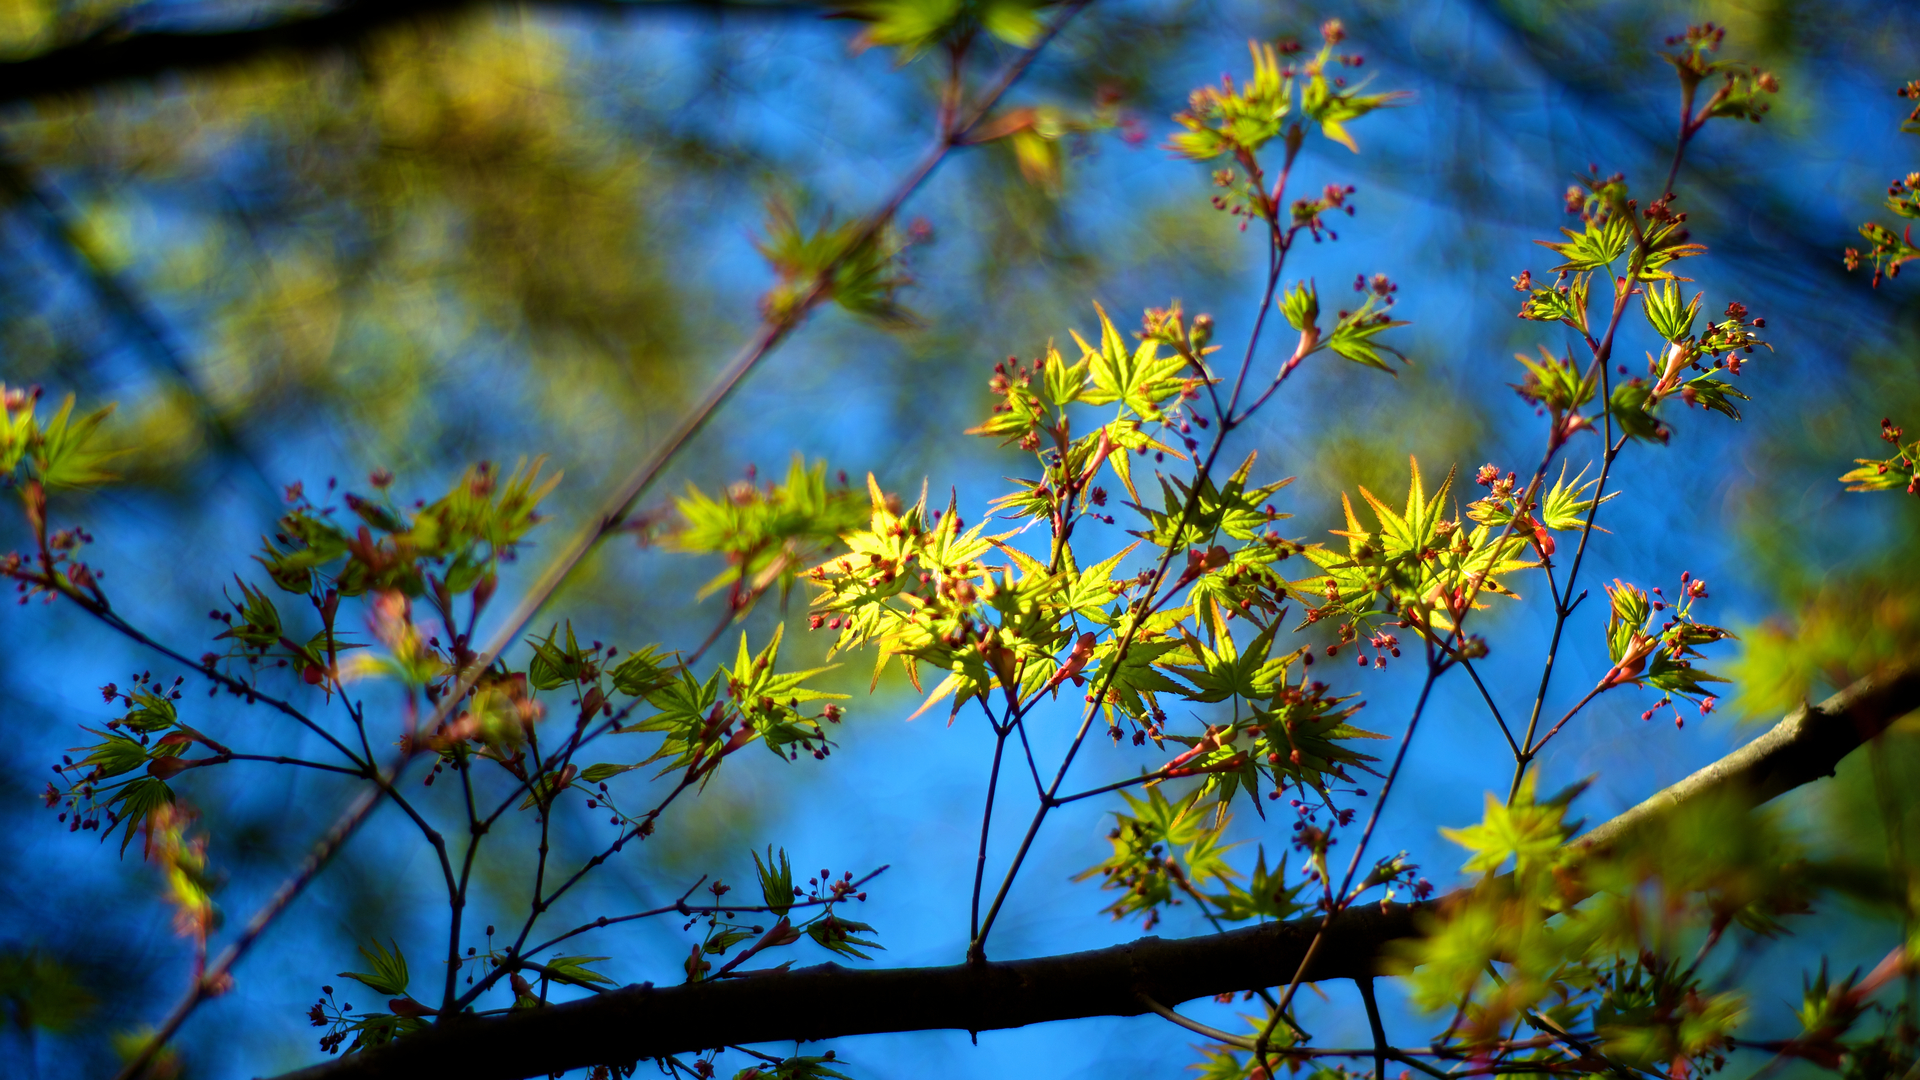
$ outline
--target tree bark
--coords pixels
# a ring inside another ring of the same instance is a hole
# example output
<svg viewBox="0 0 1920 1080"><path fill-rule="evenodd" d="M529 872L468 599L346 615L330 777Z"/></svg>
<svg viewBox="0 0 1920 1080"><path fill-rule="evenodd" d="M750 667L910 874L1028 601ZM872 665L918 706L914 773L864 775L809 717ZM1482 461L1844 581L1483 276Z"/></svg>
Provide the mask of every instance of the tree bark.
<svg viewBox="0 0 1920 1080"><path fill-rule="evenodd" d="M279 1080L366 1080L447 1075L470 1080L516 1080L596 1064L613 1064L722 1046L934 1029L991 1030L1089 1016L1128 1016L1146 1013L1142 993L1165 1005L1285 982L1301 962L1320 920L1315 917L1184 939L1149 937L1111 948L1023 960L934 968L851 970L832 963L780 973L670 987L631 986L579 1001L491 1018L452 1022L376 1050L287 1074ZM1920 705L1920 668L1903 668L1857 682L1818 706L1803 706L1753 742L1574 841L1591 847L1610 846L1675 809L1706 796L1733 793L1756 805L1832 772L1847 754ZM1373 976L1389 943L1415 935L1422 906L1362 904L1334 919L1306 981Z"/></svg>

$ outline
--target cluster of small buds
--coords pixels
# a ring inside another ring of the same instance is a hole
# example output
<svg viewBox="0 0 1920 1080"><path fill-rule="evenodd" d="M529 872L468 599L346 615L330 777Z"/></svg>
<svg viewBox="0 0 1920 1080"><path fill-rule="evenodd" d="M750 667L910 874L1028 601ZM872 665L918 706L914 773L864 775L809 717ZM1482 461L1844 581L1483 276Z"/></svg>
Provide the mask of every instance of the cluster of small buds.
<svg viewBox="0 0 1920 1080"><path fill-rule="evenodd" d="M94 803L95 784L104 779L102 764L75 763L70 755L62 755L62 759L50 768L68 786L64 793L50 782L41 795L44 806L50 809L65 804L56 820L69 824L69 831L111 829L121 820L117 812ZM105 684L100 690L103 700L110 704L119 701L130 707L135 707L134 693L176 702L183 694L184 677L177 677L171 685L165 685L151 675L150 670L131 675L132 688L124 691L115 683ZM107 720L106 728L113 732L126 731L143 746L151 745L152 731L129 728L124 719ZM161 738L162 746L189 742L191 737L177 730ZM161 758L169 762L177 759Z"/></svg>
<svg viewBox="0 0 1920 1080"><path fill-rule="evenodd" d="M1384 669L1387 665L1387 657L1399 658L1401 654L1397 637L1383 631L1375 632L1366 642L1376 651L1370 662L1365 652L1357 652L1355 665L1364 668L1370 666L1376 669Z"/></svg>
<svg viewBox="0 0 1920 1080"><path fill-rule="evenodd" d="M470 493L477 498L486 498L494 492L497 481L493 464L488 461L479 461L473 471L473 476L468 485Z"/></svg>
<svg viewBox="0 0 1920 1080"><path fill-rule="evenodd" d="M1045 362L1044 358L1036 359L1031 366L1024 365L1016 356L1008 356L1004 361L996 362L993 369L994 373L989 382L990 389L996 394L1004 394L1016 383L1022 387L1031 385L1034 376L1040 373Z"/></svg>
<svg viewBox="0 0 1920 1080"><path fill-rule="evenodd" d="M1904 428L1894 425L1890 418L1882 418L1880 437L1885 442L1898 446L1904 434Z"/></svg>
<svg viewBox="0 0 1920 1080"><path fill-rule="evenodd" d="M1377 273L1370 279L1364 274L1357 274L1353 287L1356 292L1370 292L1389 306L1394 302L1394 295L1398 290L1398 285L1393 282L1383 273Z"/></svg>
<svg viewBox="0 0 1920 1080"><path fill-rule="evenodd" d="M1235 196L1217 195L1211 197L1210 202L1215 209L1241 219L1238 226L1240 231L1245 232L1253 221L1264 218L1264 212L1261 206L1250 206L1238 197L1246 192L1238 192ZM1224 188L1233 189L1239 178L1230 170L1219 170L1214 173L1214 183ZM1255 203L1263 202L1263 195L1249 183L1245 191L1253 193Z"/></svg>
<svg viewBox="0 0 1920 1080"><path fill-rule="evenodd" d="M4 404L5 411L9 413L33 406L42 394L42 387L36 384L25 387L4 387L4 393L0 397Z"/></svg>
<svg viewBox="0 0 1920 1080"><path fill-rule="evenodd" d="M1334 210L1344 210L1350 217L1355 215L1357 209L1348 199L1357 189L1352 185L1328 184L1319 198L1296 200L1292 207L1292 226L1294 230L1307 229L1317 244L1323 239L1338 241L1338 234L1324 223L1323 215Z"/></svg>
<svg viewBox="0 0 1920 1080"><path fill-rule="evenodd" d="M1723 41L1726 29L1710 21L1702 24L1688 26L1683 34L1669 35L1663 40L1667 46L1686 46L1699 48L1708 51L1717 51Z"/></svg>
<svg viewBox="0 0 1920 1080"><path fill-rule="evenodd" d="M1150 738L1158 746L1162 745L1163 735L1163 730L1159 722L1149 721L1146 725L1135 728L1131 738L1132 745L1139 747L1144 746ZM1110 731L1116 742L1119 742L1120 730L1114 726ZM1160 714L1163 720L1165 714Z"/></svg>
<svg viewBox="0 0 1920 1080"><path fill-rule="evenodd" d="M105 571L94 568L75 557L81 547L94 541L94 536L83 528L76 527L56 531L46 536L44 546L38 558L11 552L0 557L0 575L15 578L19 604L25 605L36 595L42 596L45 603L51 604L62 587L54 583L63 575L74 587L88 591L104 604L105 599L98 584L106 575ZM45 494L38 481L27 481L20 489L26 503L27 518L37 530L45 523Z"/></svg>
<svg viewBox="0 0 1920 1080"><path fill-rule="evenodd" d="M307 1015L312 1027L332 1027L333 1030L322 1036L319 1041L320 1048L329 1055L337 1054L343 1042L353 1031L347 1016L354 1006L349 1002L335 1003L333 986L322 986L323 995L309 1010Z"/></svg>
<svg viewBox="0 0 1920 1080"><path fill-rule="evenodd" d="M1725 367L1731 374L1739 375L1745 357L1752 354L1756 345L1765 344L1751 331L1765 328L1766 320L1762 317L1749 317L1750 313L1746 306L1736 301L1729 303L1722 321L1708 324L1698 343L1698 355L1714 357L1714 368ZM1696 360L1694 367L1700 367Z"/></svg>
<svg viewBox="0 0 1920 1080"><path fill-rule="evenodd" d="M48 541L50 548L56 551L68 551L76 548L80 545L93 542L94 537L83 528L76 527L71 529L64 529L52 533Z"/></svg>
<svg viewBox="0 0 1920 1080"><path fill-rule="evenodd" d="M1604 178L1600 176L1598 164L1589 162L1588 175L1567 188L1563 199L1565 212L1577 215L1584 224L1605 224L1613 211L1615 200L1625 195L1625 174L1618 172Z"/></svg>
<svg viewBox="0 0 1920 1080"><path fill-rule="evenodd" d="M1668 192L1649 203L1644 212L1646 219L1651 222L1662 223L1683 223L1687 217L1686 212L1677 212L1672 209L1672 205L1678 195L1673 192Z"/></svg>
<svg viewBox="0 0 1920 1080"><path fill-rule="evenodd" d="M1510 499L1518 488L1517 473L1510 470L1502 477L1498 466L1492 463L1487 463L1477 469L1475 475L1476 484L1489 489L1487 500Z"/></svg>
<svg viewBox="0 0 1920 1080"><path fill-rule="evenodd" d="M1193 361L1206 352L1214 330L1214 321L1211 315L1203 313L1193 316L1190 328L1185 321L1181 303L1177 299L1164 308L1147 308L1143 314L1140 339L1168 346ZM1230 184L1232 174L1223 170ZM1216 173L1216 183L1222 174Z"/></svg>
<svg viewBox="0 0 1920 1080"><path fill-rule="evenodd" d="M1650 722L1654 717L1657 711L1663 708L1672 708L1675 728L1683 729L1686 721L1673 702L1672 694L1667 694L1641 714L1641 720ZM1706 715L1712 712L1715 699L1709 696L1701 704L1701 715Z"/></svg>
<svg viewBox="0 0 1920 1080"><path fill-rule="evenodd" d="M1708 598L1707 586L1703 578L1694 577L1690 571L1683 571L1681 578L1681 593L1686 598L1679 606L1682 610L1676 611L1676 617L1683 617L1686 613L1685 609L1691 606L1690 601ZM1651 609L1655 612L1662 612L1669 606L1660 587L1655 586L1650 590L1655 599L1651 604Z"/></svg>
<svg viewBox="0 0 1920 1080"><path fill-rule="evenodd" d="M830 870L823 869L816 877L810 877L807 882L806 899L826 904L836 903L850 898L863 903L868 895L855 883L852 871L845 871L836 879ZM796 897L803 896L802 890L796 886L794 890Z"/></svg>

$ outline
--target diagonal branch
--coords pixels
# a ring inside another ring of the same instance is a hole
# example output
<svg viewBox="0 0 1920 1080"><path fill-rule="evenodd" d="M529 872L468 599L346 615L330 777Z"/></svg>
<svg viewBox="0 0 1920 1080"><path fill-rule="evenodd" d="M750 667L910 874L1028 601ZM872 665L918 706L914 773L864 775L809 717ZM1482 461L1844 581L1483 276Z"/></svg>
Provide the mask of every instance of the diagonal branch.
<svg viewBox="0 0 1920 1080"><path fill-rule="evenodd" d="M1171 1007L1187 1000L1266 985L1300 965L1322 924L1315 917L1187 939L1146 938L1106 949L1010 962L864 971L829 964L783 973L665 988L639 984L574 1003L445 1025L383 1048L285 1075L281 1080L369 1080L434 1075L505 1080L731 1044L820 1039L885 1032L948 1029L980 1031L1092 1016L1132 1016L1151 1011L1146 999ZM1672 810L1708 795L1744 791L1753 806L1830 773L1847 754L1920 705L1920 668L1900 668L1856 683L1821 704L1796 710L1763 736L1587 834L1579 843L1607 846ZM1416 935L1419 906L1366 904L1352 907L1331 921L1304 980L1371 978L1388 943Z"/></svg>

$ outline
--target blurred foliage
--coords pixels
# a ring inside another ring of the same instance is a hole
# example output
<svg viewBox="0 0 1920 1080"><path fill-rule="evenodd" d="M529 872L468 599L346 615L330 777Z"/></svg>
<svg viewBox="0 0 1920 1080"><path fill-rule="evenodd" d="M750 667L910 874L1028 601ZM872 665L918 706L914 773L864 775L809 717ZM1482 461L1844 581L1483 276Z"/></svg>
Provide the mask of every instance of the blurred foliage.
<svg viewBox="0 0 1920 1080"><path fill-rule="evenodd" d="M9 948L0 952L0 1003L4 1003L7 1025L23 1033L37 1029L55 1033L65 1032L77 1026L93 1008L95 1000L82 983L80 975L70 966L51 956L37 951Z"/></svg>

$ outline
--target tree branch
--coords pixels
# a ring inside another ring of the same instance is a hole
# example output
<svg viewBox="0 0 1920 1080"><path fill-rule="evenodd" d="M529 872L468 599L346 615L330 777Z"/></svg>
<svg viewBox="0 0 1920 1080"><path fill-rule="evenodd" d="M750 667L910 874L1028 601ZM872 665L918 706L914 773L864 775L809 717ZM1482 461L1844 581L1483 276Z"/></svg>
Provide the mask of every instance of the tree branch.
<svg viewBox="0 0 1920 1080"><path fill-rule="evenodd" d="M0 105L60 94L89 91L128 82L148 80L168 73L217 69L274 54L318 54L346 46L392 24L483 6L481 0L351 0L317 14L270 23L201 31L151 30L129 32L113 24L91 36L23 60L0 63ZM822 11L817 5L793 0L534 0L539 6L618 13L656 9L788 14Z"/></svg>
<svg viewBox="0 0 1920 1080"><path fill-rule="evenodd" d="M1146 938L1106 949L1016 961L929 968L851 970L832 963L783 973L674 987L632 986L584 1000L492 1018L455 1021L380 1049L288 1074L280 1080L367 1080L457 1074L468 1080L541 1076L553 1071L729 1045L935 1029L992 1030L1091 1016L1132 1016L1151 1011L1144 998L1167 1005L1267 984L1300 965L1322 921L1316 917L1185 939ZM1817 706L1802 706L1757 740L1590 832L1578 844L1607 847L1669 811L1710 794L1744 791L1753 806L1832 772L1847 754L1920 705L1920 668L1902 668L1862 680ZM1368 979L1387 943L1415 935L1418 906L1365 904L1349 909L1331 922L1304 980Z"/></svg>
<svg viewBox="0 0 1920 1080"><path fill-rule="evenodd" d="M1863 678L1816 706L1804 704L1757 739L1581 836L1575 843L1603 851L1682 804L1715 794L1744 791L1756 806L1804 784L1832 775L1841 759L1908 713L1920 710L1920 667L1900 666L1879 675Z"/></svg>

